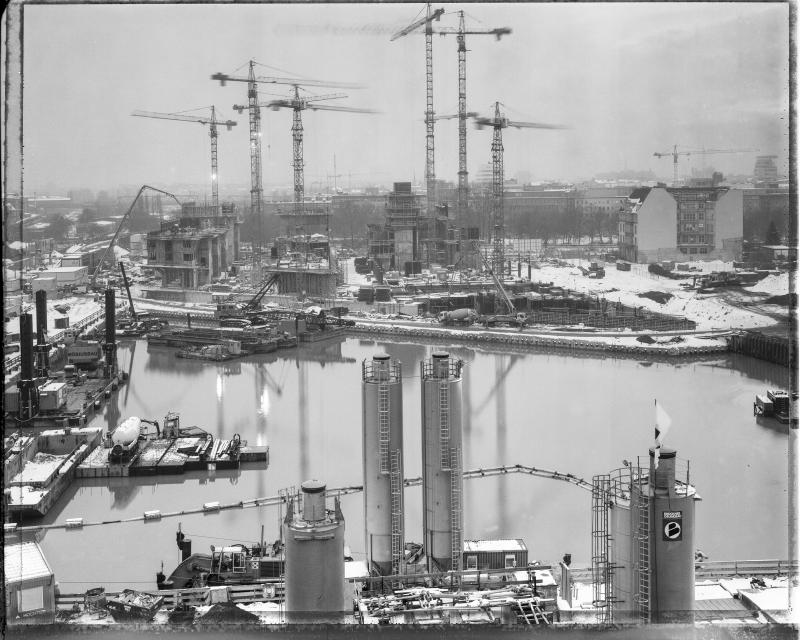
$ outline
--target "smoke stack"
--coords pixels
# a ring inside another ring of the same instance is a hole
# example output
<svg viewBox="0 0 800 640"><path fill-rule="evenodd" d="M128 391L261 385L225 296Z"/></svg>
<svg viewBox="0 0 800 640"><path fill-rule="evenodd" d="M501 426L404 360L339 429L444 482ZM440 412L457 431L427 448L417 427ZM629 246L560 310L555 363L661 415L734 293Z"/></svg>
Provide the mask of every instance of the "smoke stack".
<svg viewBox="0 0 800 640"><path fill-rule="evenodd" d="M41 345L46 342L47 324L47 295L45 290L38 290L35 295L37 335L37 343Z"/></svg>
<svg viewBox="0 0 800 640"><path fill-rule="evenodd" d="M35 295L36 310L37 344L35 349L36 355L36 377L47 377L49 372L49 351L50 347L47 341L47 295L45 290L38 290Z"/></svg>
<svg viewBox="0 0 800 640"><path fill-rule="evenodd" d="M38 401L35 384L33 380L33 328L32 315L25 313L20 316L20 335L21 369L20 378L17 384L18 394L18 418L22 421L27 421L38 413Z"/></svg>
<svg viewBox="0 0 800 640"><path fill-rule="evenodd" d="M109 288L105 292L105 339L107 344L115 344L115 294L114 290Z"/></svg>
<svg viewBox="0 0 800 640"><path fill-rule="evenodd" d="M116 374L116 357L115 312L115 294L114 290L109 288L105 292L105 343L104 347L106 359L105 366L106 370L104 375L108 378Z"/></svg>
<svg viewBox="0 0 800 640"><path fill-rule="evenodd" d="M20 316L20 341L21 363L21 371L20 376L21 380L29 380L33 379L33 341L32 328L33 324L31 314L25 313Z"/></svg>

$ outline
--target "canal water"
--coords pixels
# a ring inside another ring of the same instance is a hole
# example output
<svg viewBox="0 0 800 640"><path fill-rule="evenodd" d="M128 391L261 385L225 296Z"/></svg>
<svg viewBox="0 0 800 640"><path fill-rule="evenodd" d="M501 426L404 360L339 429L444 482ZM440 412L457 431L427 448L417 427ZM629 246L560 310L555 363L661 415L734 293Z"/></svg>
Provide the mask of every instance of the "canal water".
<svg viewBox="0 0 800 640"><path fill-rule="evenodd" d="M198 425L218 437L230 438L237 433L250 443L270 445L269 467L168 477L76 481L46 518L47 523L81 517L87 522L139 516L148 510L174 511L197 508L208 501L232 502L276 494L309 478L323 479L330 488L361 484L361 361L385 351L403 364L404 458L406 477L421 476L420 397L419 362L442 348L464 361L464 469L517 464L555 470L587 479L622 466L624 460L645 459L653 442L655 397L673 419L665 444L691 463L691 479L703 500L697 504L696 546L713 560L784 558L787 552L787 433L784 427L758 425L751 412L754 396L771 388L785 388L789 381L786 369L744 356L723 354L698 359L653 361L469 345L342 337L288 351L219 364L177 359L172 349L149 347L144 339L120 344L119 362L132 378L92 424L111 428L130 415L162 421L168 411L179 412L182 426ZM196 552L207 552L211 544L258 541L263 524L267 541L277 539L281 514L277 507L243 509L166 520L47 531L42 546L64 593L77 593L94 586L153 588L162 561L167 574L179 559L174 535L180 521ZM464 481L465 538L524 538L531 558L553 563L569 552L578 567L591 563L591 493L566 482L529 476L509 475ZM347 543L357 559L364 559L362 494L342 497ZM421 489L406 489L406 540L421 540Z"/></svg>

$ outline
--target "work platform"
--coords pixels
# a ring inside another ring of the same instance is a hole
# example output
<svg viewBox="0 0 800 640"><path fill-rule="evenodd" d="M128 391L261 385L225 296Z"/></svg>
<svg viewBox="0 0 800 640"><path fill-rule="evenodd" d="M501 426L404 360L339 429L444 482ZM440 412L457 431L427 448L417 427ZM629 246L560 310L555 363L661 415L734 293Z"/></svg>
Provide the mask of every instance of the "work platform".
<svg viewBox="0 0 800 640"><path fill-rule="evenodd" d="M277 289L279 294L302 294L309 296L333 297L336 293L338 270L327 268L312 268L297 266L272 266L263 268L265 277L275 276L277 280Z"/></svg>
<svg viewBox="0 0 800 640"><path fill-rule="evenodd" d="M77 469L76 478L121 477L151 475L173 475L197 470L238 469L242 463L259 463L268 464L269 454L269 446L249 446L244 441L237 446L234 440L216 439L209 436L183 437L169 439L161 438L143 441L139 448L130 458L117 462L109 461L110 448L99 448L92 452Z"/></svg>

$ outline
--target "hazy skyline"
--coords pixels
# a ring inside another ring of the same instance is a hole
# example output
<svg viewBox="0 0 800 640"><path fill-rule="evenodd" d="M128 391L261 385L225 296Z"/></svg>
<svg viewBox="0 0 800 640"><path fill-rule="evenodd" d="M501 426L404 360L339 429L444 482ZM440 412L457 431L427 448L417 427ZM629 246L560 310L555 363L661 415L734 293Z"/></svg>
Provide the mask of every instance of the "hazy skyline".
<svg viewBox="0 0 800 640"><path fill-rule="evenodd" d="M233 82L224 87L209 78L215 72L244 75L250 57L275 69L259 68L260 75L293 76L364 84L364 89L343 91L350 97L330 103L380 110L378 115L304 111L303 115L306 188L334 173L334 153L341 185L351 173L354 181L423 180L425 155L425 74L424 37L420 31L390 43L390 35L422 15L424 4L301 5L48 5L24 7L24 141L25 189L28 194L47 185L101 189L123 184L210 183L208 128L197 124L131 117L133 109L172 113L214 104L222 116L239 122L231 132L221 128L219 136L220 189L249 182L248 118L230 107L246 102L246 84ZM672 159L654 159L653 153L679 146L714 149L759 148L759 153L709 155L708 162L725 173L752 173L755 155L776 154L779 173L789 172L789 5L784 3L624 4L479 4L435 3L447 12L434 28L458 26L457 10L464 9L470 28L511 27L512 33L498 41L489 36L467 36L467 108L488 115L498 99L511 119L570 125L571 130L503 130L506 177L527 171L534 180L587 178L598 172L649 168L662 177L672 176ZM263 185L292 184L291 110L262 110ZM437 114L457 113L457 61L455 36L434 36L434 107ZM455 182L457 167L457 119L436 124L436 177ZM471 180L490 159L491 129L478 130L468 125L468 168ZM289 93L289 86L260 85L264 102ZM679 161L682 173L703 164L698 156ZM338 91L309 87L310 95Z"/></svg>

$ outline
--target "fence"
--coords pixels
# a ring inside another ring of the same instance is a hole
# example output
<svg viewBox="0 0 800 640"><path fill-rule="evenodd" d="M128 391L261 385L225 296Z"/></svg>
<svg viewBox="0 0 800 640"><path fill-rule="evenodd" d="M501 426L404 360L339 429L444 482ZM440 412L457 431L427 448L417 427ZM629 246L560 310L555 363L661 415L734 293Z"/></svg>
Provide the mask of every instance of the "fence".
<svg viewBox="0 0 800 640"><path fill-rule="evenodd" d="M741 353L781 365L788 366L791 361L790 339L777 336L767 335L754 331L746 331L742 333L731 335L727 340L729 350L737 353Z"/></svg>
<svg viewBox="0 0 800 640"><path fill-rule="evenodd" d="M280 603L284 601L285 592L283 582L276 582L223 586L168 590L147 590L142 593L164 597L163 607L174 608L180 605L195 606L209 605L213 602L226 601L234 603L267 602ZM58 609L71 609L76 605L84 606L86 598L84 593L77 594L57 594L56 599L56 605ZM110 599L120 595L115 592L106 592L105 599Z"/></svg>

